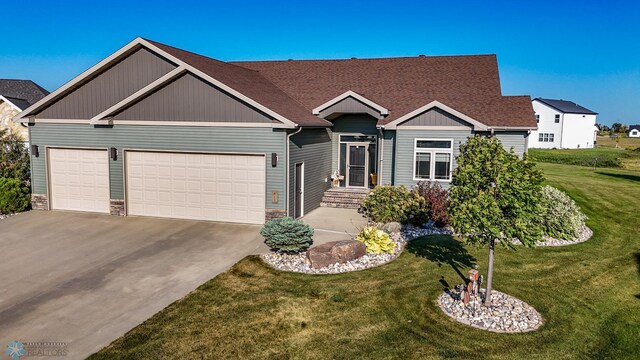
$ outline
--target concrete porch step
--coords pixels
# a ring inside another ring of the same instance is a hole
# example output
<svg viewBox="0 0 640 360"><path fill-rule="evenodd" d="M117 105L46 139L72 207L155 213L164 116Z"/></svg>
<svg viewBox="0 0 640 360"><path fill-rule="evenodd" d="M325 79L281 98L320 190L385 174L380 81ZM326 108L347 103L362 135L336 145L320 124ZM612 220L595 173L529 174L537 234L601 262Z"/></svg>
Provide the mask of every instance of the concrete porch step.
<svg viewBox="0 0 640 360"><path fill-rule="evenodd" d="M363 199L369 191L369 189L339 188L331 188L325 192L321 203L321 207L343 208L354 209L358 209Z"/></svg>

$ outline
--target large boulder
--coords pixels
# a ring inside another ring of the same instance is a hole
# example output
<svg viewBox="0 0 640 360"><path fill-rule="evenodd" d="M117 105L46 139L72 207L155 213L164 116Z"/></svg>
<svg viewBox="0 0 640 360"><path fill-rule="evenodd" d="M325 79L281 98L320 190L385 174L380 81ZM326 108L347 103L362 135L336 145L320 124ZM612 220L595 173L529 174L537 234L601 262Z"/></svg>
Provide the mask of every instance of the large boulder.
<svg viewBox="0 0 640 360"><path fill-rule="evenodd" d="M386 232L386 233L391 235L392 234L398 233L401 231L402 227L400 223L396 222L390 222L383 225L382 225L381 229Z"/></svg>
<svg viewBox="0 0 640 360"><path fill-rule="evenodd" d="M345 263L365 255L366 251L366 247L364 243L356 240L342 240L327 243L310 248L307 252L307 256L310 261L312 266L314 269L323 268L336 263Z"/></svg>

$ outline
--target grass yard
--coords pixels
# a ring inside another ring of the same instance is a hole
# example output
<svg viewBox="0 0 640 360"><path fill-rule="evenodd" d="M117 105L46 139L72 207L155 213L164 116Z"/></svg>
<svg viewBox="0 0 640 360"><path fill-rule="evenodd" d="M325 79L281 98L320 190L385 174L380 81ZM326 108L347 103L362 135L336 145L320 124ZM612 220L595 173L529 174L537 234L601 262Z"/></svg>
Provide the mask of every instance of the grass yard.
<svg viewBox="0 0 640 360"><path fill-rule="evenodd" d="M481 271L485 270L487 251L469 248L446 236L426 237L416 241L395 261L385 266L360 272L337 275L307 275L279 272L266 267L257 256L245 258L228 271L211 280L183 299L171 305L90 358L95 359L406 359L458 358L469 359L637 359L640 351L640 245L637 216L640 205L640 173L621 170L605 169L594 172L587 168L553 164L540 164L550 184L568 192L589 216L588 224L595 232L594 237L585 243L561 248L518 249L515 253L505 249L496 250L495 288L524 300L535 307L547 321L539 331L522 334L500 334L484 332L452 321L440 311L435 302L445 282L452 286L463 281L457 271L465 274L473 262L479 262Z"/></svg>
<svg viewBox="0 0 640 360"><path fill-rule="evenodd" d="M623 168L629 170L640 171L640 151L635 151L622 148L603 147L599 147L590 149L529 149L528 151L531 156L539 162L552 163L593 167L595 162L597 168Z"/></svg>
<svg viewBox="0 0 640 360"><path fill-rule="evenodd" d="M597 145L600 147L606 147L617 148L615 147L626 149L635 149L640 148L640 138L620 137L618 142L617 142L609 136L597 136Z"/></svg>

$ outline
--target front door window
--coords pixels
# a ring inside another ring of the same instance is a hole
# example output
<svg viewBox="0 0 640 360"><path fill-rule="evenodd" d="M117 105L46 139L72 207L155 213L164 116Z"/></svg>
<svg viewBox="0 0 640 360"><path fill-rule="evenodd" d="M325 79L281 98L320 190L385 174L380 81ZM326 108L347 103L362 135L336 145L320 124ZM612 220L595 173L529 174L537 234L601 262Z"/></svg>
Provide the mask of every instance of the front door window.
<svg viewBox="0 0 640 360"><path fill-rule="evenodd" d="M371 135L341 134L339 137L340 142L339 147L339 172L345 177L340 183L340 187L370 187L375 185L372 179L375 179L377 166L377 136Z"/></svg>

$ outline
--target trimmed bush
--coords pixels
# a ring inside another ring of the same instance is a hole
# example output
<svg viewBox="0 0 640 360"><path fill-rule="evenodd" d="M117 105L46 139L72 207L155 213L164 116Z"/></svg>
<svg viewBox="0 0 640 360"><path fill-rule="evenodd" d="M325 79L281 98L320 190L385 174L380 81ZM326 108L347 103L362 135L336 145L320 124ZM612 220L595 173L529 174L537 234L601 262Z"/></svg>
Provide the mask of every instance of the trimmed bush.
<svg viewBox="0 0 640 360"><path fill-rule="evenodd" d="M5 214L11 214L24 211L29 207L30 201L30 193L29 189L22 180L11 178L0 178L0 213Z"/></svg>
<svg viewBox="0 0 640 360"><path fill-rule="evenodd" d="M436 182L426 181L420 181L414 190L424 199L428 218L432 220L437 227L443 227L450 224L448 213L448 191L442 188L440 184Z"/></svg>
<svg viewBox="0 0 640 360"><path fill-rule="evenodd" d="M576 238L579 234L581 229L584 225L584 222L587 218L573 200L565 193L551 186L544 186L542 189L542 203L544 208L543 221L543 229L546 235L557 239L570 240Z"/></svg>
<svg viewBox="0 0 640 360"><path fill-rule="evenodd" d="M313 242L312 238L314 231L310 226L301 221L288 217L267 221L259 233L265 238L265 243L274 251L285 253L298 253L307 250Z"/></svg>
<svg viewBox="0 0 640 360"><path fill-rule="evenodd" d="M395 243L386 232L376 227L366 226L360 232L356 238L356 240L364 243L366 247L366 251L369 253L374 253L378 254L387 253L393 253L394 251Z"/></svg>
<svg viewBox="0 0 640 360"><path fill-rule="evenodd" d="M379 223L398 222L402 224L411 223L417 225L423 224L427 219L424 201L415 191L409 191L405 186L387 186L378 186L369 192L363 200L361 205L363 213L371 220Z"/></svg>
<svg viewBox="0 0 640 360"><path fill-rule="evenodd" d="M0 178L20 179L28 186L30 183L30 160L28 150L24 142L18 134L9 133L5 130L0 130Z"/></svg>

